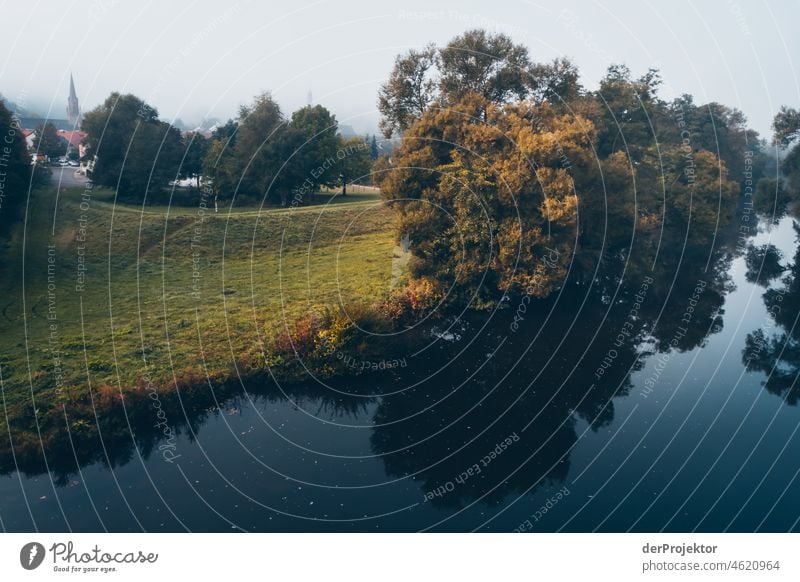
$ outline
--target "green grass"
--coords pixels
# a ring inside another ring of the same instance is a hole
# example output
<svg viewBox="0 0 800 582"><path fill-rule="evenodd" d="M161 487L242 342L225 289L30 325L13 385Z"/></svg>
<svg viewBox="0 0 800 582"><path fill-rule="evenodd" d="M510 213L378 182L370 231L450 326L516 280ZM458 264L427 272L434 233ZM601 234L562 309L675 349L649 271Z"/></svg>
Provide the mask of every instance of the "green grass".
<svg viewBox="0 0 800 582"><path fill-rule="evenodd" d="M263 366L262 345L299 316L323 305L374 303L390 290L394 244L393 215L373 191L343 196L319 195L320 205L293 209L247 207L206 211L201 223L197 207L142 207L114 204L111 192L94 189L88 208L80 209L82 189L62 190L57 203L55 190L40 191L31 199L25 227L13 232L0 268L0 362L4 396L9 407L30 400L31 391L39 404L80 396L104 384L125 390L140 385L145 375L164 388L180 378L223 378ZM82 292L76 289L81 216L85 216L85 281ZM53 293L48 299L48 245L54 245ZM59 387L52 349L60 350L63 381ZM56 319L48 320L49 306L54 306Z"/></svg>

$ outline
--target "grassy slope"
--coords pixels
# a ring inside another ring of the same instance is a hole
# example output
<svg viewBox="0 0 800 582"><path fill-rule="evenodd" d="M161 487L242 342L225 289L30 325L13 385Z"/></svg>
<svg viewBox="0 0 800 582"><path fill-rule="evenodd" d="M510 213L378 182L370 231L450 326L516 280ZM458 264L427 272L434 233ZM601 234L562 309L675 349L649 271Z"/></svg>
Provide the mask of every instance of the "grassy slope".
<svg viewBox="0 0 800 582"><path fill-rule="evenodd" d="M54 220L55 191L41 191L30 201L23 258L23 231L14 234L0 273L0 360L6 404L12 406L30 399L31 387L37 399L53 402L59 399L49 341L47 259L47 244L55 244L55 308L57 316L53 347L60 349L64 378L62 395L86 393L88 376L95 388L103 384L125 389L136 386L146 372L156 384L167 386L177 379L227 376L239 369L262 366L259 338L271 337L299 315L317 306L374 301L389 290L394 247L392 215L375 194L359 194L333 200L331 204L295 209L235 208L206 213L206 222L199 222L197 208L136 207L114 204L110 193L95 189L88 210L80 210L81 190L62 190ZM76 292L79 224L82 213L86 219L86 278L83 293ZM199 274L199 294L192 295L193 274Z"/></svg>

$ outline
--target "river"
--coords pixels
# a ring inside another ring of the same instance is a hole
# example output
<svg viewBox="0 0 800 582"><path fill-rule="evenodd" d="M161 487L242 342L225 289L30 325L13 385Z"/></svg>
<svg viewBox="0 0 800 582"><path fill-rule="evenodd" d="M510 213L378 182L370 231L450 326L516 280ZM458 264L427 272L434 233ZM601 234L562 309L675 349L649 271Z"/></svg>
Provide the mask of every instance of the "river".
<svg viewBox="0 0 800 582"><path fill-rule="evenodd" d="M669 277L642 269L626 271L619 285L570 284L550 299L508 298L497 309L427 320L412 332L425 341L401 349L356 378L283 386L267 378L243 380L197 404L186 397L164 417L168 432L142 445L137 433L152 430L152 411L140 425L126 416L132 438L98 442L97 460L84 464L69 447L50 453L50 471L11 472L0 479L0 526L7 531L542 531L787 531L800 529L800 411L795 381L800 364L797 322L800 281L794 283L796 234L790 217L771 225L761 222L758 234L746 242L754 249L770 243L781 252L780 266L758 275L743 249L722 251L713 262L683 260Z"/></svg>

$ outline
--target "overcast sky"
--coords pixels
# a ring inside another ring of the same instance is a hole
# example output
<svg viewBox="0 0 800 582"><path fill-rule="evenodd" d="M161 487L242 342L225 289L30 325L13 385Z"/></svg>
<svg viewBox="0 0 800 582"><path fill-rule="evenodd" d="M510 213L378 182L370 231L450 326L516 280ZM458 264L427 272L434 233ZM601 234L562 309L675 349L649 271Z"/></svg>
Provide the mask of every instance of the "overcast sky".
<svg viewBox="0 0 800 582"><path fill-rule="evenodd" d="M700 102L714 100L743 110L755 129L768 136L772 117L782 103L800 107L798 74L800 1L676 1L665 2L541 0L446 1L432 0L384 3L377 1L270 1L186 2L103 0L1 2L3 51L0 55L0 92L9 99L53 117L64 118L70 71L84 112L99 103L113 90L135 93L156 107L163 118L195 123L205 117L229 118L256 94L269 89L287 113L306 104L310 96L360 132L373 131L377 125L376 93L398 53L433 42L443 44L466 29L478 27L505 32L527 47L536 62L567 55L579 66L584 84L593 88L610 62L625 62L637 76L653 65L661 69L665 82L663 96L689 92Z"/></svg>

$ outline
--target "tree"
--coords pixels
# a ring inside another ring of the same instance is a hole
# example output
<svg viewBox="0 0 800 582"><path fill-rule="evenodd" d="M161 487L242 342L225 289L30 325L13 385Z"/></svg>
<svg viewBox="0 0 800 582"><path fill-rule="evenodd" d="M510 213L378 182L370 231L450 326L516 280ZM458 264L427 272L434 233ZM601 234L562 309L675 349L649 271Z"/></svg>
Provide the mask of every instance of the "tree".
<svg viewBox="0 0 800 582"><path fill-rule="evenodd" d="M142 200L147 197L157 200L165 195L164 188L169 182L180 178L180 163L184 151L179 130L164 122L143 123L138 126L129 143L129 147L123 168L119 177L119 193L126 199Z"/></svg>
<svg viewBox="0 0 800 582"><path fill-rule="evenodd" d="M537 101L547 100L556 106L575 102L582 93L583 89L579 81L579 73L577 68L568 58L559 57L549 63L532 65L528 77L528 82L531 93Z"/></svg>
<svg viewBox="0 0 800 582"><path fill-rule="evenodd" d="M468 31L452 40L443 48L439 49L433 44L426 46L422 51L411 50L406 55L398 56L388 80L379 91L378 108L382 116L379 127L386 138L405 131L431 106L437 103L442 106L457 103L469 93L475 93L481 96L489 103L503 103L513 98L522 99L529 94L531 63L525 46L515 44L505 34L492 34L480 29Z"/></svg>
<svg viewBox="0 0 800 582"><path fill-rule="evenodd" d="M195 132L188 132L182 135L183 157L183 161L181 165L181 176L185 178L190 178L195 177L198 189L200 186L200 177L203 172L203 162L209 150L210 145L209 140L205 138L202 134Z"/></svg>
<svg viewBox="0 0 800 582"><path fill-rule="evenodd" d="M667 108L669 117L659 120L659 141L678 144L684 141L695 151L706 150L713 153L725 162L733 176L741 177L745 169L748 155L760 155L760 144L757 133L747 127L747 119L741 111L713 102L698 106L690 95L683 95L672 102ZM763 160L759 163L750 163L751 171L755 172L751 178L754 184L759 180L763 165ZM659 116L661 112L655 111L654 115Z"/></svg>
<svg viewBox="0 0 800 582"><path fill-rule="evenodd" d="M677 148L664 153L665 173L664 179L667 186L667 205L680 227L689 225L689 236L699 241L706 240L713 236L720 228L730 223L738 203L739 185L728 178L728 171L725 163L709 151L701 150L689 156L683 151Z"/></svg>
<svg viewBox="0 0 800 582"><path fill-rule="evenodd" d="M376 136L373 134L371 138L370 145L370 157L373 161L377 159L380 155L379 148L377 143Z"/></svg>
<svg viewBox="0 0 800 582"><path fill-rule="evenodd" d="M506 38L472 30L441 49L436 65L440 81L429 105L404 130L401 143L390 156L376 160L375 171L382 193L398 211L399 232L414 241L409 274L453 290L448 300L496 301L502 293L546 296L563 285L567 274L577 283L596 283L612 296L622 276L632 270L663 274L665 282L688 261L706 267L719 244L715 237L731 223L740 201L739 180L759 178L766 163L757 137L739 111L714 103L698 107L688 95L668 104L659 98L660 75L653 68L637 78L623 65L611 65L596 92L583 90L577 70L567 59L527 66L527 53ZM725 290L714 290L719 302ZM680 346L694 344L687 336ZM789 155L783 167L796 160Z"/></svg>
<svg viewBox="0 0 800 582"><path fill-rule="evenodd" d="M547 104L536 106L523 102L503 107L488 102L484 96L472 93L448 109L431 109L407 131L402 144L396 151L389 171L380 175L381 192L400 209L401 231L414 240L412 275L432 277L446 287L452 285L456 296L467 297L476 295L487 300L499 292L529 291L533 295L544 296L561 283L574 248L578 201L570 172L563 164L563 155L589 167L592 124L583 118L559 114ZM486 111L484 123L478 113Z"/></svg>
<svg viewBox="0 0 800 582"><path fill-rule="evenodd" d="M342 140L337 133L338 127L337 118L321 105L303 107L292 114L291 120L287 121L278 105L267 92L256 97L253 103L241 108L238 122L230 122L216 131L202 165L204 174L211 179L216 197L231 198L235 194L264 197L270 203L288 204L291 195L293 204L302 204L322 185L332 187L348 181L366 175L370 169L369 148L363 139Z"/></svg>
<svg viewBox="0 0 800 582"><path fill-rule="evenodd" d="M320 185L333 186L339 181L336 172L326 170L326 161L336 157L340 142L337 135L338 123L334 115L321 105L304 107L294 112L290 124L290 129L298 133L301 142L296 151L285 152L291 157L289 163L296 172L301 185L308 192L315 192Z"/></svg>
<svg viewBox="0 0 800 582"><path fill-rule="evenodd" d="M389 138L395 133L402 133L417 119L421 116L431 103L436 95L436 81L435 76L438 59L438 51L432 43L420 51L410 50L406 55L397 57L388 81L379 89L378 108L381 114L380 129L385 137Z"/></svg>
<svg viewBox="0 0 800 582"><path fill-rule="evenodd" d="M233 119L229 119L225 124L217 126L212 134L211 139L214 140L225 140L231 143L229 144L234 146L236 133L238 130L238 122Z"/></svg>
<svg viewBox="0 0 800 582"><path fill-rule="evenodd" d="M267 92L255 97L254 103L241 108L238 120L219 127L213 136L202 165L204 174L210 178L216 197L232 198L234 194L263 197L270 203L287 204L291 195L296 203L305 204L306 195L312 195L321 185L334 186L340 183L340 139L337 134L338 124L335 117L325 108L319 105L303 107L292 114L291 120L287 121L278 105Z"/></svg>
<svg viewBox="0 0 800 582"><path fill-rule="evenodd" d="M605 77L601 80L599 89L593 96L597 103L600 113L593 119L598 128L598 143L599 153L604 156L616 151L623 151L636 162L655 144L656 139L651 116L660 104L657 99L657 91L660 81L657 71L652 69L646 74L638 79L632 79L630 71L626 65L613 64L608 67Z"/></svg>
<svg viewBox="0 0 800 582"><path fill-rule="evenodd" d="M336 154L337 164L337 168L339 172L338 180L342 188L342 195L347 195L347 184L354 181L363 179L369 175L372 163L369 153L369 147L366 141L360 137L353 137L351 138L342 138L340 142L340 146Z"/></svg>
<svg viewBox="0 0 800 582"><path fill-rule="evenodd" d="M54 125L49 122L45 122L37 127L35 131L34 144L34 149L38 154L42 154L50 158L55 158L67 154L67 147L59 136Z"/></svg>
<svg viewBox="0 0 800 582"><path fill-rule="evenodd" d="M202 162L202 172L208 184L210 184L215 197L215 206L218 199L223 197L232 196L237 186L240 174L238 161L235 156L236 135L238 130L238 122L229 119L224 125L217 127L213 134Z"/></svg>
<svg viewBox="0 0 800 582"><path fill-rule="evenodd" d="M124 196L146 197L149 193L160 197L162 188L179 175L179 165L182 153L180 132L168 124L159 120L157 111L142 100L131 94L121 95L115 91L99 106L84 116L82 128L87 134L88 154L95 159L92 180L98 184L114 188Z"/></svg>
<svg viewBox="0 0 800 582"><path fill-rule="evenodd" d="M287 159L287 142L292 142L286 131L288 126L279 106L268 92L257 96L251 105L241 107L239 117L239 125L236 136L235 155L240 172L239 192L256 196L264 196L271 202L280 201L285 204L290 186L285 185L287 174L283 167Z"/></svg>
<svg viewBox="0 0 800 582"><path fill-rule="evenodd" d="M772 126L774 133L774 142L782 147L788 147L800 133L800 111L786 106L782 106L774 118Z"/></svg>
<svg viewBox="0 0 800 582"><path fill-rule="evenodd" d="M512 98L523 99L529 92L528 72L531 66L527 49L522 45L514 44L510 38L503 34L491 34L481 29L468 31L452 40L440 52L440 67L441 71L440 90L448 102L456 102L469 93L477 93L492 103L502 103Z"/></svg>
<svg viewBox="0 0 800 582"><path fill-rule="evenodd" d="M17 218L16 213L22 204L31 185L31 164L24 137L18 121L0 100L0 135L4 136L3 146L0 150L0 225L3 229L3 235L7 233L8 226Z"/></svg>

